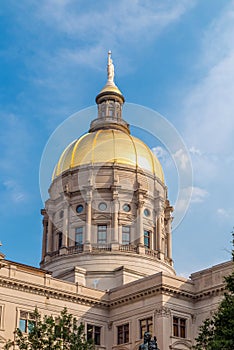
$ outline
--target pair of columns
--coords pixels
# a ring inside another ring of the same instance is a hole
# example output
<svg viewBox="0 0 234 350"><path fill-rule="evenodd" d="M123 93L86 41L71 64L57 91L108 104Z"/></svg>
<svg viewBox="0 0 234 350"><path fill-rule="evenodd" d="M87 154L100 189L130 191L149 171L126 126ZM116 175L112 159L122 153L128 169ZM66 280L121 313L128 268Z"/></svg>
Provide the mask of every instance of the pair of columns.
<svg viewBox="0 0 234 350"><path fill-rule="evenodd" d="M169 260L172 260L172 250L171 227L171 222L172 218L170 216L166 219L167 223L165 226L165 233L163 236L162 229L162 218L164 221L164 218L161 211L157 219L156 240L156 248L159 252L159 258L162 259L165 252ZM44 217L43 252L43 257L47 254L45 253L53 251L53 229L52 214L49 212L47 220ZM85 245L89 246L91 243L92 214L92 191L88 190L86 196L86 214L85 235L84 239ZM112 242L118 245L119 239L119 228L118 221L119 203L118 198L115 194L113 201L113 231ZM138 217L137 230L139 233L139 245L144 248L144 235L143 214L144 202L141 198L138 202ZM62 247L67 247L68 245L69 224L68 220L69 214L69 207L68 205L64 208L63 221L63 228L62 243ZM166 253L164 249L165 240L167 240Z"/></svg>

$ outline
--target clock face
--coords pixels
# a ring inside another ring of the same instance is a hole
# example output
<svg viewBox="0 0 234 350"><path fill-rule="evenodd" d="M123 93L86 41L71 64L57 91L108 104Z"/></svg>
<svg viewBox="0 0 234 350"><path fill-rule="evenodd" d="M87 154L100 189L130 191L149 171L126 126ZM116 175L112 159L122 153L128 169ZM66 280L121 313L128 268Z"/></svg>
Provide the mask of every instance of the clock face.
<svg viewBox="0 0 234 350"><path fill-rule="evenodd" d="M79 204L76 208L76 210L78 214L82 213L84 208L82 204Z"/></svg>
<svg viewBox="0 0 234 350"><path fill-rule="evenodd" d="M124 204L123 206L123 210L126 212L130 212L131 208L129 204Z"/></svg>
<svg viewBox="0 0 234 350"><path fill-rule="evenodd" d="M107 204L105 202L101 202L101 204L100 202L98 206L99 210L104 211L107 209Z"/></svg>

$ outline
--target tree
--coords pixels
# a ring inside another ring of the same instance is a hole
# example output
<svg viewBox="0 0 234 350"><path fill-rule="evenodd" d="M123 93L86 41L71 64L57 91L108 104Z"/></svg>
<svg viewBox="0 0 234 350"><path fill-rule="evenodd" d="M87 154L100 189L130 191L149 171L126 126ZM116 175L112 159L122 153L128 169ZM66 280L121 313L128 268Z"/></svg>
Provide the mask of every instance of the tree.
<svg viewBox="0 0 234 350"><path fill-rule="evenodd" d="M20 350L93 350L94 346L93 342L87 341L84 331L84 325L82 324L78 325L77 319L67 312L66 307L61 313L59 317L55 318L52 316L44 316L43 320L37 309L33 312L31 321L28 326L28 333L26 334L22 332L18 327L15 333L15 341L9 341L5 344L4 349L9 350L12 346L16 344Z"/></svg>
<svg viewBox="0 0 234 350"><path fill-rule="evenodd" d="M205 320L201 326L198 336L196 339L196 344L193 349L200 350L234 350L234 270L229 276L225 277L226 291L217 311L212 318ZM233 246L232 255L232 260L234 263L234 230L232 233L233 240L232 241Z"/></svg>

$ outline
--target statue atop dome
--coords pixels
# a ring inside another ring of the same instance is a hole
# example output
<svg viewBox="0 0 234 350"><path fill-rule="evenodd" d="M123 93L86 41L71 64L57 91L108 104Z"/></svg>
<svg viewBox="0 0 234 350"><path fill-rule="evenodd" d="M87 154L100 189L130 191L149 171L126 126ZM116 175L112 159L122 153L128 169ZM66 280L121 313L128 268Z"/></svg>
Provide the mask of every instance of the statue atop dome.
<svg viewBox="0 0 234 350"><path fill-rule="evenodd" d="M114 83L114 66L113 61L111 57L111 51L108 51L108 59L107 72L108 82Z"/></svg>

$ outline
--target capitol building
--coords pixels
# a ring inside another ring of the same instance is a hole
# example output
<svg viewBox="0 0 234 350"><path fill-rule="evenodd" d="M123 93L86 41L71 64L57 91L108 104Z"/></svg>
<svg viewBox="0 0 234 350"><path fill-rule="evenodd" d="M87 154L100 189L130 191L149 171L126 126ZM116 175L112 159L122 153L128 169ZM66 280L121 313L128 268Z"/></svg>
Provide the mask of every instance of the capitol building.
<svg viewBox="0 0 234 350"><path fill-rule="evenodd" d="M137 350L142 342L144 332L148 331L157 337L160 350L184 350L191 349L201 323L216 310L224 292L224 277L232 271L232 262L226 262L192 274L189 279L177 276L173 266L171 224L173 208L169 200L162 167L159 161L146 144L139 139L131 135L128 122L122 119L122 108L125 101L124 96L114 82L114 66L109 52L107 70L107 83L96 97L97 109L97 117L91 122L88 132L68 145L61 155L54 170L47 200L41 212L43 219L42 252L40 268L38 268L7 260L2 254L0 264L0 350L8 339L12 339L14 330L19 326L23 332L27 332L31 315L36 306L43 315L58 315L64 307L85 325L85 330L94 341L97 349L108 350Z"/></svg>

